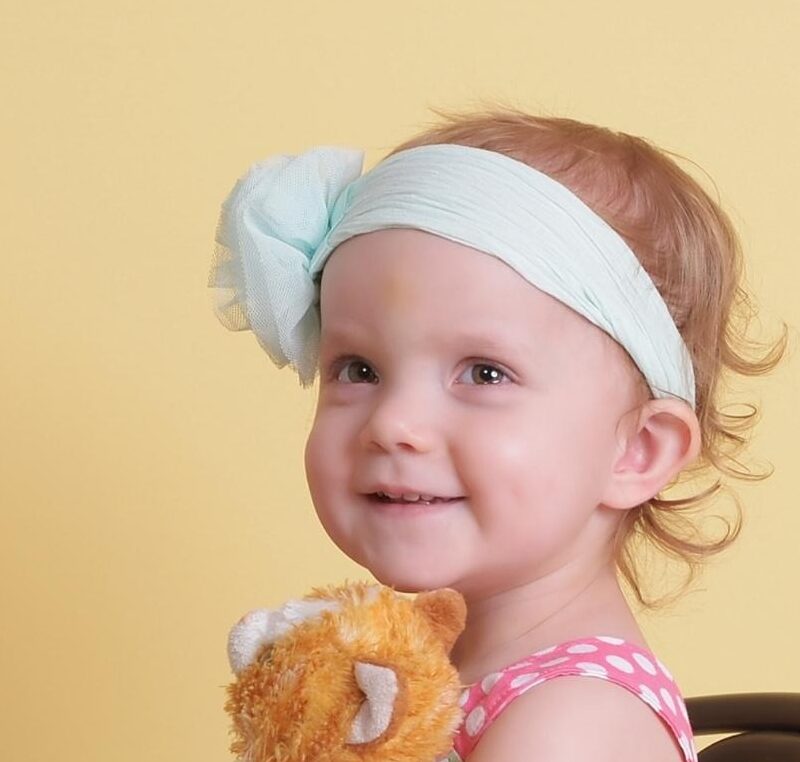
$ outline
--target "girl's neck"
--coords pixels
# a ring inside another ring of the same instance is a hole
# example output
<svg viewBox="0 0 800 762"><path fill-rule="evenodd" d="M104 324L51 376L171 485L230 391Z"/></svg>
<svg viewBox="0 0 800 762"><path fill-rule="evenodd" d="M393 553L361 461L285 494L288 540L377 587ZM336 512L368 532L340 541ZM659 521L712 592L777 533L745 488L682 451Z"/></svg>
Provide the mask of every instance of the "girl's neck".
<svg viewBox="0 0 800 762"><path fill-rule="evenodd" d="M464 685L472 684L492 672L498 671L538 650L569 640L596 635L607 635L619 637L644 648L648 646L623 595L612 566L605 566L599 571L579 573L565 569L522 586L485 597L468 599L467 626L451 651L451 660L458 670Z"/></svg>

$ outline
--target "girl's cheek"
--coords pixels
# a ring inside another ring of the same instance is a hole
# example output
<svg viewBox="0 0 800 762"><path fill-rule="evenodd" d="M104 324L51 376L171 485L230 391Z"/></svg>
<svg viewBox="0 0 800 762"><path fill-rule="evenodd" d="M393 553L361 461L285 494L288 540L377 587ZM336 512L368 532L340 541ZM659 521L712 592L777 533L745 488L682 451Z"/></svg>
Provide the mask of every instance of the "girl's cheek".
<svg viewBox="0 0 800 762"><path fill-rule="evenodd" d="M498 435L481 439L480 446L486 451L487 457L491 454L492 459L500 466L519 472L531 467L532 463L543 460L551 450L554 443L545 430L534 425L528 426L516 426L496 429Z"/></svg>
<svg viewBox="0 0 800 762"><path fill-rule="evenodd" d="M315 424L310 433L306 443L304 459L307 481L313 495L318 484L324 480L324 475L325 461L323 457L324 448L323 433Z"/></svg>
<svg viewBox="0 0 800 762"><path fill-rule="evenodd" d="M307 438L304 456L307 480L312 489L317 485L323 485L338 476L342 477L342 461L348 458L347 454L350 450L348 444L345 440L347 436L344 423L337 420L335 415L323 415L317 417Z"/></svg>

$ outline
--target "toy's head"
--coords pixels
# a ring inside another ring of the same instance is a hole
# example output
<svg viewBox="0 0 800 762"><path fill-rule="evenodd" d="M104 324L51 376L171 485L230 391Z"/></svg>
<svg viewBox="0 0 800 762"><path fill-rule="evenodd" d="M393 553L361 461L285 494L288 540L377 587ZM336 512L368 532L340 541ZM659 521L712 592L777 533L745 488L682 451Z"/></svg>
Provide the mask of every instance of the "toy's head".
<svg viewBox="0 0 800 762"><path fill-rule="evenodd" d="M293 601L278 610L256 610L247 615L230 631L229 658L237 679L229 687L225 708L232 718L234 739L230 749L244 762L421 762L446 754L463 715L458 703L461 687L458 674L447 655L465 624L466 606L462 595L448 588L419 594L412 600L384 586L355 583L338 587L318 588L300 601Z"/></svg>

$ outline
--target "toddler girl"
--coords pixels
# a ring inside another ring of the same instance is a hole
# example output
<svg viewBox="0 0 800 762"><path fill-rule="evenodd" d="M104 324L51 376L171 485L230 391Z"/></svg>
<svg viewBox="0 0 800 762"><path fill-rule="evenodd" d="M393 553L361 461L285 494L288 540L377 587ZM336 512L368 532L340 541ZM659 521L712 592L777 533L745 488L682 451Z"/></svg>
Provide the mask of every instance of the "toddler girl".
<svg viewBox="0 0 800 762"><path fill-rule="evenodd" d="M755 376L777 365L786 337L758 362L740 355L730 317L735 301L745 302L737 237L726 215L685 172L646 140L568 119L539 117L503 108L455 116L399 147L364 175L361 151L324 147L258 162L237 183L223 206L210 282L225 298L215 309L228 329L250 329L278 367L291 364L307 388L319 373L318 406L304 457L314 509L333 542L380 581L405 593L451 586L463 594L468 604L467 626L450 655L462 678L464 719L449 758L479 762L527 759L675 762L697 760L680 686L645 641L620 586L624 581L645 608L657 607L643 595L631 544L644 537L696 570L703 559L733 543L741 524L720 541L707 543L677 532L687 513L720 487L675 501L657 496L681 475L706 463L743 477L724 463L723 443L735 443L752 417L726 416L716 405L715 393L723 368Z"/></svg>

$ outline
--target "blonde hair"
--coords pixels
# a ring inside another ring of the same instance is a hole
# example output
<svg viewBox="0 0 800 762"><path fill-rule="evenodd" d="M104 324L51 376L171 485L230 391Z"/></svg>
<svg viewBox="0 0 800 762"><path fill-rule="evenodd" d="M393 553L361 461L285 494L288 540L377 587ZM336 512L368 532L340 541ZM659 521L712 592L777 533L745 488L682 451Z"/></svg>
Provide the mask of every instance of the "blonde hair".
<svg viewBox="0 0 800 762"><path fill-rule="evenodd" d="M751 412L737 416L724 412L718 399L724 371L757 377L775 369L787 349L788 331L785 321L782 335L760 358L748 359L746 351L761 345L746 338L747 327L757 312L745 287L740 241L728 216L696 181L667 156L684 157L657 147L643 138L566 118L533 115L509 106L493 105L482 110L459 114L431 108L445 122L434 125L394 148L389 155L420 145L453 143L500 152L530 165L568 187L610 225L631 247L661 293L692 357L696 381L696 413L703 438L698 460L683 470L682 476L718 471L743 480L761 481L773 473L744 470L736 457L747 441L747 435L760 417L756 404L745 403ZM710 487L687 497L668 499L657 495L626 512L613 540L613 563L645 610L654 610L675 601L692 584L708 558L730 547L742 529L742 502L733 494L736 512L733 526L723 519L727 531L721 539L708 541L698 532L690 515L699 511L722 487L719 477ZM673 594L650 600L645 595L634 545L646 542L686 566L688 573L684 584ZM745 322L739 329L733 322L737 315ZM680 473L664 490L679 481Z"/></svg>

